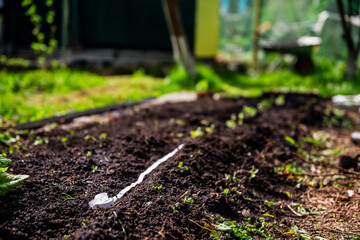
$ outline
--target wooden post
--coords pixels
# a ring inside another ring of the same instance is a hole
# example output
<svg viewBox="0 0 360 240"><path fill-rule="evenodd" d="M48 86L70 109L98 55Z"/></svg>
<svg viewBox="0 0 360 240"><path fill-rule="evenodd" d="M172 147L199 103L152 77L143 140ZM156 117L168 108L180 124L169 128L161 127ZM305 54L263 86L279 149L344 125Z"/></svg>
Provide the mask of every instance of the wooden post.
<svg viewBox="0 0 360 240"><path fill-rule="evenodd" d="M185 36L179 13L178 8L177 0L162 0L165 17L168 27L175 61L182 66L189 72L190 76L194 79L196 75L196 70L195 61L188 47Z"/></svg>
<svg viewBox="0 0 360 240"><path fill-rule="evenodd" d="M258 67L258 61L257 57L258 49L259 31L260 22L261 16L261 0L256 0L255 5L255 22L253 34L253 60L254 68L257 69Z"/></svg>

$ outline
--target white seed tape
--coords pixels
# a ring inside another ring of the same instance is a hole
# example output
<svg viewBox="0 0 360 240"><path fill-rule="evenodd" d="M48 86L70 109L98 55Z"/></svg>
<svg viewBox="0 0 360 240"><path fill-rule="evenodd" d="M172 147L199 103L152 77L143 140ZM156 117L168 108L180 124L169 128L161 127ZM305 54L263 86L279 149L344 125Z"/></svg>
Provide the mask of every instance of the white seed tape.
<svg viewBox="0 0 360 240"><path fill-rule="evenodd" d="M184 147L184 144L182 144L162 158L153 163L145 172L141 173L139 177L136 182L133 182L133 183L122 190L115 196L113 198L109 198L107 194L108 193L103 193L97 194L94 198L94 199L89 202L89 206L93 209L100 208L107 208L113 205L119 199L125 195L126 193L144 180L145 176L152 172L155 169L161 164L166 161L170 158L172 157L180 150Z"/></svg>

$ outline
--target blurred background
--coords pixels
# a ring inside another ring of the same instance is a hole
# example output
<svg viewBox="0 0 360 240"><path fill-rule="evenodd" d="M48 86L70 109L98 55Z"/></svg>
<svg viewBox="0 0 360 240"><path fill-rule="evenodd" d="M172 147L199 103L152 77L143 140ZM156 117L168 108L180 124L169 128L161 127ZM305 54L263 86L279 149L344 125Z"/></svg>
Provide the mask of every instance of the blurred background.
<svg viewBox="0 0 360 240"><path fill-rule="evenodd" d="M245 96L258 96L267 91L315 92L325 97L341 94L356 94L360 91L358 57L360 42L359 0L184 0L136 0L128 1L106 0L0 0L0 125L4 127L57 115L123 102L136 101L146 98L184 90L217 93L228 97Z"/></svg>

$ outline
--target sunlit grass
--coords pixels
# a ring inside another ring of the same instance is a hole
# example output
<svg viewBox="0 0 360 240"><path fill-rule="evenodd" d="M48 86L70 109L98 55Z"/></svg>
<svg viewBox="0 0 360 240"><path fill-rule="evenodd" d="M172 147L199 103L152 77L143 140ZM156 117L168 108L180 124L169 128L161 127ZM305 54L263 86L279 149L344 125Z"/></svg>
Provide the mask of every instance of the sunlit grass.
<svg viewBox="0 0 360 240"><path fill-rule="evenodd" d="M270 73L266 71L255 76L243 75L231 73L219 73L209 67L199 65L197 78L192 81L184 69L175 66L166 79L147 76L140 70L129 76L102 76L86 72L72 70L68 69L52 71L43 71L39 70L15 73L4 70L0 71L0 117L15 123L22 123L37 120L55 115L118 103L132 101L137 101L149 97L157 97L167 93L183 90L198 91L208 91L222 92L231 97L241 96L250 97L256 97L267 91L298 92L315 92L326 98L336 94L358 94L360 90L359 82L344 79L344 64L337 64L333 66L331 62L320 62L313 73L306 75L301 75L285 69Z"/></svg>

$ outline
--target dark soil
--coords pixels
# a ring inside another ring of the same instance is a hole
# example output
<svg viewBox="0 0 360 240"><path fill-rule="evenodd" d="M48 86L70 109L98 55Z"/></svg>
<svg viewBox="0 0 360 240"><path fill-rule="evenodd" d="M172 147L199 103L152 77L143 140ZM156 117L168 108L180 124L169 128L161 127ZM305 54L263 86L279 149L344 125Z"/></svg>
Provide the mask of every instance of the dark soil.
<svg viewBox="0 0 360 240"><path fill-rule="evenodd" d="M235 128L228 128L225 123L232 115L240 112L244 105L255 107L261 99L228 99L216 101L206 97L190 103L166 104L136 111L104 124L97 124L76 130L72 136L69 132L58 130L36 133L43 139L48 138L48 144L34 145L31 134L23 136L23 148L7 156L14 161L9 173L27 174L31 177L23 184L0 198L0 239L44 239L68 237L72 239L152 239L156 238L175 239L211 239L209 230L200 227L205 225L209 229L216 223L225 220L248 223L257 226L260 216L273 223L275 218L263 216L264 212L276 217L276 225L267 227L266 231L276 238L286 238L282 234L292 226L288 219L289 210L278 206L267 206L265 201L284 202L299 198L305 189L295 187L296 183L274 172L274 164L287 161L295 157L296 149L284 139L286 135L295 139L307 133L300 126L312 127L321 124L325 102L314 95L288 94L285 99L285 104L257 114L255 117L244 120L244 124ZM155 161L168 153L181 143L185 144L184 149L167 161L145 178L144 182L125 195L114 207L104 210L91 210L87 204L97 193L106 192L112 196L137 179L139 175ZM190 138L190 132L200 127L204 129L212 124L215 126L214 131L195 138ZM236 171L236 181L225 180L225 174L233 175ZM249 180L251 169L260 169L255 177ZM177 167L181 160L188 170ZM185 196L193 198L194 203L185 201ZM265 99L270 98L272 94L261 97ZM73 199L67 200L66 193ZM225 194L224 189L229 189L229 193ZM159 190L155 189L159 186L163 187Z"/></svg>

